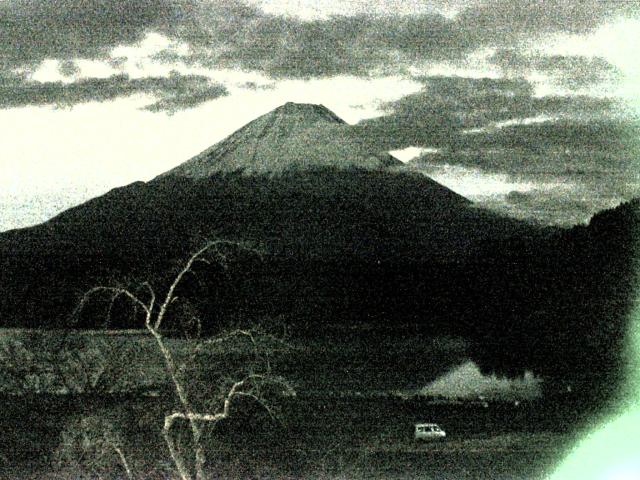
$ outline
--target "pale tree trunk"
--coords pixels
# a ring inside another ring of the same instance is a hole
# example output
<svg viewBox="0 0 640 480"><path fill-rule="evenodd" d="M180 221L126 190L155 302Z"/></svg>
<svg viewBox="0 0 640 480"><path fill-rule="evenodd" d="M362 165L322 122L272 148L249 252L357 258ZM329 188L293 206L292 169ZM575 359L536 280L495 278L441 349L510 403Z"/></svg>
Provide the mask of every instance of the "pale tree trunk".
<svg viewBox="0 0 640 480"><path fill-rule="evenodd" d="M166 344L160 330L167 310L176 299L175 292L182 279L191 271L196 262L211 263L202 256L217 245L224 244L239 245L235 242L215 241L207 244L191 256L172 282L162 304L156 309L156 294L148 282L141 284L149 293L149 299L145 302L125 288L96 287L85 294L77 310L81 309L92 294L99 292L107 292L111 294L111 305L120 296L126 297L135 305L141 307L145 314L145 327L154 339L163 358L166 370L171 380L182 410L166 416L164 422L162 433L170 454L181 480L194 480L187 461L177 447L171 434L174 421L179 419L187 421L190 427L193 446L193 469L195 473L195 480L205 480L206 453L202 443L202 428L204 423L215 424L229 416L232 402L237 397L243 396L251 398L259 403L272 415L271 408L260 398L258 385L270 383L282 386L290 393L294 391L287 383L268 374L264 375L252 374L232 384L223 400L222 411L216 414L195 412L172 352ZM257 344L250 331L236 330L228 336L243 335L250 339L257 357ZM132 473L121 450L118 453L128 475L132 479ZM225 257L220 255L222 261Z"/></svg>
<svg viewBox="0 0 640 480"><path fill-rule="evenodd" d="M115 446L113 447L119 458L122 464L122 465L126 472L128 480L133 480L133 473L123 452L119 447Z"/></svg>
<svg viewBox="0 0 640 480"><path fill-rule="evenodd" d="M182 383L179 377L179 372L171 351L165 344L162 335L151 325L147 323L147 328L155 340L164 359L166 369L173 383L175 391L185 413L185 418L188 420L192 434L195 461L194 466L196 473L196 480L200 480L204 479L204 467L206 460L203 448L201 444L202 431L198 421L199 420L193 409L189 400L187 392ZM165 419L165 425L163 429L163 434L171 455L180 475L183 480L191 480L186 463L176 448L170 435L171 425Z"/></svg>

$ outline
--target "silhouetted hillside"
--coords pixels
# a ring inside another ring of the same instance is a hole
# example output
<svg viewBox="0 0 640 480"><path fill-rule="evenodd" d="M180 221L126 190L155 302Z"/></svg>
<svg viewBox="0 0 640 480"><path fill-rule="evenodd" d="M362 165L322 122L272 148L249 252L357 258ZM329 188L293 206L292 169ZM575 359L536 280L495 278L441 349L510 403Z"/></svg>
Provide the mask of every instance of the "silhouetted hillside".
<svg viewBox="0 0 640 480"><path fill-rule="evenodd" d="M482 326L476 337L480 339L480 363L487 369L510 375L529 367L544 375L587 385L587 389L598 387L604 389L604 395L615 392L616 382L624 371L624 348L628 340L630 322L627 316L634 301L638 267L638 231L640 215L640 200L633 201L595 215L588 226L578 226L557 232L546 239L516 239L491 245L487 250L488 265L483 295L488 301L483 302L479 311Z"/></svg>
<svg viewBox="0 0 640 480"><path fill-rule="evenodd" d="M81 206L69 210L40 226L6 233L0 236L3 289L13 292L2 299L2 316L5 325L41 326L62 324L79 293L96 283L126 276L160 278L205 238L223 238L249 241L265 252L265 259L258 265L249 265L250 276L240 276L249 283L255 282L263 269L270 275L282 275L281 280L266 281L282 286L291 284L283 299L289 302L298 297L308 299L308 289L326 302L336 294L347 299L361 295L376 298L378 289L391 291L397 287L384 269L398 270L393 275L407 276L406 284L414 284L412 273L422 262L462 264L482 242L492 237L501 238L530 227L471 207L468 201L421 175L376 171L323 169L314 171L294 172L281 176L248 176L238 173L197 180L178 177L166 177L147 184L137 183L110 192ZM264 295L255 308L277 302L278 291ZM333 291L342 286L336 293L326 292L313 283L321 280Z"/></svg>
<svg viewBox="0 0 640 480"><path fill-rule="evenodd" d="M299 338L341 339L353 335L353 361L365 366L368 345L388 344L390 337L412 348L400 355L396 351L398 382L410 382L422 360L415 358L415 343L439 335L462 336L476 346L472 354L484 369L514 376L529 368L545 376L611 385L618 375L626 325L625 316L631 299L634 250L634 230L638 218L637 201L595 216L590 225L566 230L541 230L470 207L466 201L452 194L449 205L428 195L431 182L423 176L380 172L320 170L277 177L234 174L199 180L167 178L148 184L131 184L69 211L40 226L0 235L3 295L0 307L5 326L63 326L81 293L93 285L129 278L148 279L161 286L171 272L203 238L247 239L264 250L264 257L238 256L228 271L203 266L197 275L207 281L186 283L180 296L195 298L210 330L229 322L279 318ZM85 327L101 326L104 312L97 310L83 317ZM124 311L114 317L112 326L133 326ZM391 361L373 348L369 354Z"/></svg>

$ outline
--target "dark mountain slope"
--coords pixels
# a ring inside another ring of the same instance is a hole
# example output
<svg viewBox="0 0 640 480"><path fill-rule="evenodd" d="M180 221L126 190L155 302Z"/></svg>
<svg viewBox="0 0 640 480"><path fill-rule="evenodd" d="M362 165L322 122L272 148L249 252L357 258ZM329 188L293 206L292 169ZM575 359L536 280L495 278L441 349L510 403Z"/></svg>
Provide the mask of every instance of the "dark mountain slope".
<svg viewBox="0 0 640 480"><path fill-rule="evenodd" d="M3 300L2 310L6 325L52 325L62 321L73 305L77 293L94 283L111 277L149 275L156 278L164 274L169 265L184 258L200 238L225 238L249 241L263 249L266 255L265 266L274 262L285 265L289 274L309 281L328 269L358 270L358 266L405 265L428 263L465 263L472 260L473 251L490 237L503 238L530 229L526 225L471 207L467 201L452 192L447 196L427 178L420 175L376 171L323 169L276 176L218 175L201 180L178 177L165 177L148 184L138 183L116 190L63 213L42 225L0 235L0 257L3 263L2 285L14 292ZM365 277L341 293L347 298L358 290L375 292L369 284L372 280L382 288L392 289L389 279L370 279Z"/></svg>
<svg viewBox="0 0 640 480"><path fill-rule="evenodd" d="M63 213L41 226L0 235L0 260L3 264L2 284L11 294L3 298L0 313L6 325L54 325L62 322L79 292L97 282L128 275L162 276L169 265L184 258L203 238L227 238L254 242L273 260L286 263L288 275L305 277L306 262L348 264L443 259L458 261L473 250L473 246L492 235L503 237L518 223L473 209L467 200L425 176L391 173L384 167L400 163L389 155L371 151L366 141L346 136L345 123L324 106L288 103L261 117L199 155L146 184L138 183L118 189Z"/></svg>

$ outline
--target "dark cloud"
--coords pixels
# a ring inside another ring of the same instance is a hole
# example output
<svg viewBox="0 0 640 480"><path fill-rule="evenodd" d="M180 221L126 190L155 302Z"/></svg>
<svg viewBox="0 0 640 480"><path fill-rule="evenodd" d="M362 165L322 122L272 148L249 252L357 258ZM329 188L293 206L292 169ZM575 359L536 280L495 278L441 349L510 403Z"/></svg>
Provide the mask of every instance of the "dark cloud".
<svg viewBox="0 0 640 480"><path fill-rule="evenodd" d="M266 90L272 90L276 89L275 84L271 83L265 84L259 84L250 80L239 85L239 87L243 89L255 91Z"/></svg>
<svg viewBox="0 0 640 480"><path fill-rule="evenodd" d="M421 79L425 82L424 88L416 93L382 106L388 115L363 122L356 128L368 137L375 138L384 148L395 149L411 146L438 147L451 146L463 130L484 126L491 122L520 117L531 99L533 91L531 85L527 81L513 80L475 79L455 77L433 77Z"/></svg>
<svg viewBox="0 0 640 480"><path fill-rule="evenodd" d="M630 121L603 118L601 119L587 120L563 119L530 124L516 124L477 133L461 134L455 146L459 148L490 149L516 149L541 152L554 148L560 148L566 151L574 151L580 149L588 149L596 154L603 151L608 152L620 152L632 148L637 149L637 141L640 130L637 124Z"/></svg>
<svg viewBox="0 0 640 480"><path fill-rule="evenodd" d="M630 200L640 195L640 184L635 175L637 170L614 156L599 155L599 159L595 160L589 151L560 153L548 152L541 154L511 150L493 151L441 152L424 155L410 164L412 169L443 182L455 190L473 200L476 206L492 209L516 218L524 219L547 225L571 225L587 222L596 212L617 206L621 202ZM494 191L464 190L471 178L476 178L479 185L485 182L512 185L513 190L505 195L503 187ZM514 165L521 165L520 169L514 169Z"/></svg>
<svg viewBox="0 0 640 480"><path fill-rule="evenodd" d="M386 15L368 15L360 13L350 16L333 16L322 20L304 21L298 18L268 15L254 7L230 2L214 8L209 4L199 4L189 18L170 28L170 35L188 42L194 49L184 60L211 66L224 66L261 71L273 77L324 77L340 74L367 75L391 69L396 72L416 62L460 60L472 51L488 47L504 47L532 41L550 33L585 33L618 15L638 14L638 2L605 2L598 0L569 1L565 0L533 1L492 0L466 3L458 16L451 18L436 13L442 2L435 2L433 12L413 15L394 15L391 7Z"/></svg>
<svg viewBox="0 0 640 480"><path fill-rule="evenodd" d="M80 68L76 64L76 63L70 60L64 60L59 63L58 70L60 74L66 77L71 77L80 73Z"/></svg>
<svg viewBox="0 0 640 480"><path fill-rule="evenodd" d="M484 45L504 45L517 40L531 41L548 34L559 33L581 34L591 32L608 20L620 16L628 16L639 15L640 3L636 0L543 0L483 0L463 9L455 21L477 42Z"/></svg>
<svg viewBox="0 0 640 480"><path fill-rule="evenodd" d="M473 148L514 147L518 141L516 133L523 133L519 146L532 146L540 140L545 144L559 144L584 143L594 135L592 142L609 143L623 140L618 138L623 128L610 119L622 108L615 100L576 96L559 96L535 97L532 85L523 79L501 79L449 77L431 77L422 79L426 86L420 91L383 105L386 115L362 122L353 129L357 132L373 139L383 148L398 149L410 146L433 147L457 149ZM524 120L544 116L558 119L542 124L497 127L504 122L520 122Z"/></svg>
<svg viewBox="0 0 640 480"><path fill-rule="evenodd" d="M429 89L387 105L389 115L358 125L365 130L373 122L379 135L384 136L385 124L392 126L394 132L406 141L414 141L416 146L439 147L438 153L426 153L411 163L427 175L436 173L448 166L462 167L465 171L504 175L511 181L541 186L524 192L515 191L506 196L494 195L474 198L478 205L500 211L514 217L532 220L545 224L568 225L585 222L597 211L611 207L640 194L640 186L636 180L637 159L640 154L640 123L621 111L616 101L579 96L545 97L539 98L529 95L521 81L501 80L497 81L455 80L471 86L469 98L457 93L450 103L447 95L436 95ZM431 114L435 109L428 103L431 98L437 98L437 117ZM461 92L459 88L450 86L439 91ZM436 118L455 119L444 123L436 123ZM538 116L536 122L525 119Z"/></svg>
<svg viewBox="0 0 640 480"><path fill-rule="evenodd" d="M188 43L192 50L186 56L166 52L161 58L219 67L229 67L263 72L273 77L325 77L341 74L368 75L391 70L395 72L415 62L461 59L474 50L489 47L504 47L535 39L551 32L581 33L595 28L616 15L637 14L637 2L581 1L552 0L541 2L532 0L463 2L463 9L458 16L451 18L435 13L449 2L435 2L432 11L415 15L394 15L394 9L383 9L387 14L372 15L360 13L350 16L334 16L320 20L307 21L296 17L267 14L257 7L237 1L171 0L54 0L47 2L15 0L0 4L0 38L11 39L0 43L0 56L6 66L34 66L44 59L107 58L113 46L136 43L149 31L164 33L173 39Z"/></svg>
<svg viewBox="0 0 640 480"><path fill-rule="evenodd" d="M411 162L419 169L428 169L436 166L453 165L476 169L490 173L504 173L518 179L528 179L542 174L565 178L567 176L584 179L600 179L614 175L617 185L625 180L618 175L633 173L638 151L637 147L631 147L621 150L599 150L583 146L576 148L552 146L532 150L506 147L494 148L477 147L461 150L453 150L444 149L436 153L425 154Z"/></svg>
<svg viewBox="0 0 640 480"><path fill-rule="evenodd" d="M23 66L36 65L45 58L66 59L81 57L86 58L104 58L110 49L118 45L134 43L142 39L148 28L157 28L178 15L179 9L177 3L160 0L55 0L44 1L22 0L11 0L0 3L0 40L0 57L7 66Z"/></svg>
<svg viewBox="0 0 640 480"><path fill-rule="evenodd" d="M570 56L560 55L524 54L514 49L500 49L489 59L492 63L500 67L506 76L525 76L535 72L546 74L557 84L570 89L579 89L603 83L611 84L621 79L621 72L613 65L601 57Z"/></svg>
<svg viewBox="0 0 640 480"><path fill-rule="evenodd" d="M165 96L156 102L144 107L144 109L153 112L164 112L171 114L181 110L192 108L211 100L219 98L228 94L226 87L220 84L210 84L208 85L199 85L195 88L188 88L183 91L177 91L167 94L167 92L164 93Z"/></svg>
<svg viewBox="0 0 640 480"><path fill-rule="evenodd" d="M481 205L496 209L520 218L532 218L543 223L571 224L585 221L594 213L640 193L640 188L633 184L640 150L640 124L625 112L616 100L583 96L557 96L537 97L529 83L521 79L474 79L454 77L422 78L426 86L420 91L384 105L385 116L363 121L351 128L355 135L364 135L381 148L399 149L411 146L439 148L438 153L430 152L413 161L411 165L427 174L436 174L446 166L463 167L464 171L504 175L515 182L523 181L529 184L565 185L569 188L546 188L525 193L516 192L507 197L499 196L475 199Z"/></svg>
<svg viewBox="0 0 640 480"><path fill-rule="evenodd" d="M126 73L105 78L86 78L71 83L55 82L38 82L30 80L26 75L15 75L0 77L0 108L11 108L27 106L53 105L60 107L67 107L86 102L102 102L139 93L152 94L158 98L157 102L145 107L152 111L161 111L174 112L180 109L191 108L204 102L229 94L224 86L213 82L207 77L195 75L183 75L173 72L167 77L130 78Z"/></svg>
<svg viewBox="0 0 640 480"><path fill-rule="evenodd" d="M640 128L636 125L619 122L598 122L578 124L571 122L551 122L545 125L526 125L510 127L490 134L483 134L464 139L467 143L461 148L462 140L453 148L444 148L437 154L431 154L415 162L436 165L458 165L495 173L504 173L525 178L541 174L578 177L586 179L601 179L614 175L616 184L624 183L625 179L616 176L624 173L632 174L637 167L637 159L640 152L637 138Z"/></svg>
<svg viewBox="0 0 640 480"><path fill-rule="evenodd" d="M181 61L215 67L236 68L263 72L275 78L295 78L328 77L343 74L365 76L377 71L393 68L394 72L413 61L444 59L453 56L458 58L470 48L467 42L450 20L437 14L405 17L338 16L326 20L304 21L291 17L282 17L264 14L248 7L239 11L219 9L216 16L209 10L195 17L193 22L185 22L168 32L171 36L188 42L192 48L190 55L180 56L168 51L157 57L168 61ZM206 23L195 20L201 18L212 19Z"/></svg>

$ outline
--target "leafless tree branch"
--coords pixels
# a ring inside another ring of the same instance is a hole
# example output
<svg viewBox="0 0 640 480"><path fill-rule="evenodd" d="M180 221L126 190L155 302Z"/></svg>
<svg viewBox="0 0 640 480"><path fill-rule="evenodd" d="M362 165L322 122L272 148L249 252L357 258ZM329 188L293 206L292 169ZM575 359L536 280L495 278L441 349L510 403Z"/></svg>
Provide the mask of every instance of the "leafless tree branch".
<svg viewBox="0 0 640 480"><path fill-rule="evenodd" d="M205 423L214 424L229 416L234 399L241 397L251 398L264 408L271 417L275 419L275 414L261 394L261 386L269 384L281 386L288 394L293 391L292 387L282 379L270 376L270 363L266 362L267 368L265 373L250 374L232 384L223 399L222 410L216 413L198 412L193 406L179 367L161 332L163 321L170 307L177 300L176 291L186 275L193 273L193 268L196 263L212 264L205 255L211 251L215 250L217 262L226 267L227 256L217 248L224 245L229 245L256 252L238 242L223 240L209 241L191 256L173 279L161 304L156 308L157 296L151 285L147 281L141 284L148 292L149 297L146 302L126 288L114 287L95 287L85 293L74 313L77 317L92 296L101 293L111 294L111 301L108 314L110 315L113 304L117 298L124 296L130 300L134 306L142 308L145 314L144 326L153 338L163 358L166 370L171 380L181 408L164 418L163 435L173 462L182 480L190 480L194 478L191 473L187 462L177 447L172 435L172 428L176 420L184 420L189 424L193 445L195 480L204 480L205 452L202 442L202 428ZM196 349L226 342L235 337L247 338L251 344L255 363L259 364L262 360L257 337L252 330L238 329L214 339L201 343ZM121 450L119 454L128 476L130 469ZM196 317L197 325L200 329L200 319Z"/></svg>

